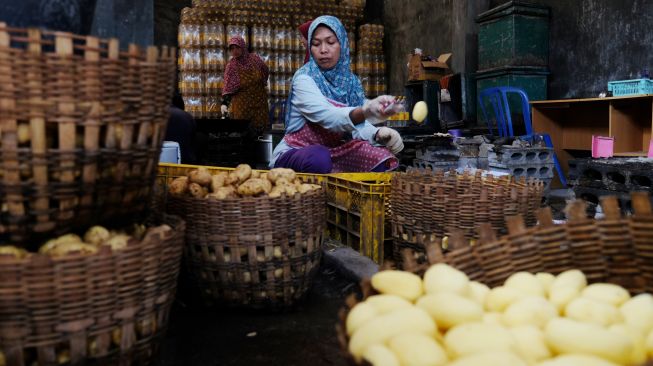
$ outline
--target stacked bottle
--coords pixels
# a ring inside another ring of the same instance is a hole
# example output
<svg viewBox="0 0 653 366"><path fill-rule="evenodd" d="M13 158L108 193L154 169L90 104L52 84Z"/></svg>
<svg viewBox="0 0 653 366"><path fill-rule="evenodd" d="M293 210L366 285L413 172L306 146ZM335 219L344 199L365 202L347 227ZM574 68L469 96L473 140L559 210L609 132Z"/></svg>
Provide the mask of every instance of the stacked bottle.
<svg viewBox="0 0 653 366"><path fill-rule="evenodd" d="M361 82L368 98L386 94L386 83L385 72L386 68L383 47L384 28L382 25L370 24L364 24L359 27L359 34L356 70L361 80Z"/></svg>

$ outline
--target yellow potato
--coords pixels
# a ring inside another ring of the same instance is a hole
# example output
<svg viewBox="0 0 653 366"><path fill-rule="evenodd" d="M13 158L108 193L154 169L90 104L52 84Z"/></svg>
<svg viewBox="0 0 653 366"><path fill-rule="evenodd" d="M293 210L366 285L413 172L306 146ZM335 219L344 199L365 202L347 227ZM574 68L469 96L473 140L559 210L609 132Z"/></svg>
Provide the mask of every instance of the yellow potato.
<svg viewBox="0 0 653 366"><path fill-rule="evenodd" d="M537 364L536 366L618 366L617 364L613 363L602 358L591 355L583 354L564 354L556 357L542 362Z"/></svg>
<svg viewBox="0 0 653 366"><path fill-rule="evenodd" d="M503 315L503 323L508 326L533 325L542 328L552 319L558 317L558 311L555 306L542 297L532 296L518 300L507 307Z"/></svg>
<svg viewBox="0 0 653 366"><path fill-rule="evenodd" d="M420 277L412 273L395 270L385 270L377 273L372 276L371 281L372 286L379 292L385 294L391 294L399 296L407 300L412 302L422 295L423 291L422 281Z"/></svg>
<svg viewBox="0 0 653 366"><path fill-rule="evenodd" d="M412 116L413 120L420 123L424 121L427 116L428 112L428 108L426 103L423 101L418 101L413 108Z"/></svg>
<svg viewBox="0 0 653 366"><path fill-rule="evenodd" d="M84 242L95 245L99 245L110 238L109 230L101 226L94 226L89 228L84 235Z"/></svg>
<svg viewBox="0 0 653 366"><path fill-rule="evenodd" d="M187 192L188 194L188 187L189 183L188 181L188 177L184 176L185 177L179 177L174 179L169 185L169 191L171 195L181 196L186 194Z"/></svg>
<svg viewBox="0 0 653 366"><path fill-rule="evenodd" d="M483 317L483 310L482 306L472 300L466 298L455 293L445 292L424 295L418 299L416 305L429 313L433 318L440 329L446 330L460 324L474 322L480 322Z"/></svg>
<svg viewBox="0 0 653 366"><path fill-rule="evenodd" d="M486 285L482 283L475 281L470 281L469 286L468 297L476 302L482 306L484 306L486 298L490 291L490 288Z"/></svg>
<svg viewBox="0 0 653 366"><path fill-rule="evenodd" d="M512 288L508 288L504 286L499 286L490 290L486 297L485 306L486 311L502 312L511 304L522 298L526 297L526 295L519 291Z"/></svg>
<svg viewBox="0 0 653 366"><path fill-rule="evenodd" d="M223 200L227 198L233 198L237 197L235 188L232 186L227 186L223 187L219 187L216 192L211 193L207 195L207 198L212 198L220 200Z"/></svg>
<svg viewBox="0 0 653 366"><path fill-rule="evenodd" d="M514 327L509 329L515 340L521 357L530 364L547 359L551 357L551 353L546 343L543 332L538 327L531 325L525 325Z"/></svg>
<svg viewBox="0 0 653 366"><path fill-rule="evenodd" d="M596 283L588 286L581 291L581 296L608 303L617 307L624 303L630 299L630 295L628 291L622 287L618 285L607 283Z"/></svg>
<svg viewBox="0 0 653 366"><path fill-rule="evenodd" d="M22 124L18 124L17 129L18 144L23 144L29 142L31 138L31 133L30 126L27 124L20 123Z"/></svg>
<svg viewBox="0 0 653 366"><path fill-rule="evenodd" d="M212 176L206 168L200 167L189 172L188 177L190 183L194 183L198 184L202 186L209 186L212 180Z"/></svg>
<svg viewBox="0 0 653 366"><path fill-rule="evenodd" d="M419 366L436 366L445 365L448 360L446 352L432 337L422 334L409 334L405 333L392 337L388 343L389 348L397 357L402 365Z"/></svg>
<svg viewBox="0 0 653 366"><path fill-rule="evenodd" d="M599 325L606 326L624 321L621 314L617 308L613 305L588 298L583 297L579 297L570 302L565 308L564 314L568 318L584 322L594 323Z"/></svg>
<svg viewBox="0 0 653 366"><path fill-rule="evenodd" d="M425 292L429 294L439 292L453 292L464 296L469 292L469 279L465 273L455 268L443 263L439 263L430 267L424 274L424 286Z"/></svg>
<svg viewBox="0 0 653 366"><path fill-rule="evenodd" d="M218 174L211 176L211 182L210 184L211 192L217 192L217 190L225 185L226 178L228 177L228 174L224 173L226 174Z"/></svg>
<svg viewBox="0 0 653 366"><path fill-rule="evenodd" d="M404 333L417 333L426 335L434 338L437 332L436 324L426 312L416 307L398 309L377 317L367 322L358 329L352 336L349 343L349 352L359 361L366 348L371 345L385 342L396 335Z"/></svg>
<svg viewBox="0 0 653 366"><path fill-rule="evenodd" d="M395 354L389 349L385 346L380 344L375 344L368 347L363 354L363 359L368 362L373 366L400 366L399 360Z"/></svg>
<svg viewBox="0 0 653 366"><path fill-rule="evenodd" d="M81 243L82 241L78 235L74 234L67 234L57 238L49 240L43 245L39 249L39 254L47 254L57 246L63 243Z"/></svg>
<svg viewBox="0 0 653 366"><path fill-rule="evenodd" d="M548 295L549 291L550 288L555 279L555 277L553 274L545 272L540 272L535 274L535 276L538 280L542 286L546 294Z"/></svg>
<svg viewBox="0 0 653 366"><path fill-rule="evenodd" d="M513 288L528 295L537 296L544 296L545 294L544 288L536 276L528 272L516 272L509 277L504 283L504 287Z"/></svg>
<svg viewBox="0 0 653 366"><path fill-rule="evenodd" d="M620 310L626 324L632 327L638 328L647 333L653 329L653 295L645 293L635 296L621 305Z"/></svg>
<svg viewBox="0 0 653 366"><path fill-rule="evenodd" d="M4 245L0 245L0 257L8 257L17 259L21 259L25 258L30 255L29 254L26 250L13 246Z"/></svg>
<svg viewBox="0 0 653 366"><path fill-rule="evenodd" d="M456 358L472 354L482 353L496 351L518 352L518 348L514 338L511 333L507 328L497 325L481 323L465 323L452 328L444 335L444 343L449 354L452 358Z"/></svg>
<svg viewBox="0 0 653 366"><path fill-rule="evenodd" d="M648 358L653 358L653 330L651 330L648 334L646 338L645 343L646 351L647 349Z"/></svg>
<svg viewBox="0 0 653 366"><path fill-rule="evenodd" d="M65 242L57 245L47 252L47 254L53 257L62 257L71 254L79 254L86 255L93 254L97 252L97 247L85 243L77 242Z"/></svg>
<svg viewBox="0 0 653 366"><path fill-rule="evenodd" d="M261 194L266 193L266 186L261 179L257 178L252 178L254 179L249 179L243 183L239 185L237 191L239 195L244 196L256 196Z"/></svg>
<svg viewBox="0 0 653 366"><path fill-rule="evenodd" d="M349 313L346 319L346 329L347 333L351 336L355 331L367 322L372 319L379 315L376 309L372 304L365 302L361 302L354 306Z"/></svg>
<svg viewBox="0 0 653 366"><path fill-rule="evenodd" d="M127 247L128 242L130 238L130 236L125 234L119 234L113 236L104 242L103 241L103 245L106 245L111 247L113 251L115 251L123 249Z"/></svg>
<svg viewBox="0 0 653 366"><path fill-rule="evenodd" d="M503 314L499 312L487 312L483 314L483 318L482 321L484 324L488 324L504 326L503 321Z"/></svg>
<svg viewBox="0 0 653 366"><path fill-rule="evenodd" d="M559 274L554 280L552 284L551 283L552 288L557 287L562 287L571 286L576 288L581 289L587 286L587 281L585 275L579 270L568 270Z"/></svg>
<svg viewBox="0 0 653 366"><path fill-rule="evenodd" d="M588 354L598 356L619 364L626 364L630 358L633 351L633 342L628 338L623 336L617 332L611 331L599 325L590 323L585 323L570 319L562 318L557 318L550 321L545 328L545 338L549 346L554 352L559 354L570 353L577 353Z"/></svg>
<svg viewBox="0 0 653 366"><path fill-rule="evenodd" d="M238 179L238 183L242 183L246 181L246 180L250 178L252 171L251 167L247 164L239 164L235 169L233 172L235 174Z"/></svg>
<svg viewBox="0 0 653 366"><path fill-rule="evenodd" d="M365 302L373 306L378 314L384 314L393 310L401 308L412 307L413 304L401 297L395 295L385 294L381 294L368 297Z"/></svg>
<svg viewBox="0 0 653 366"><path fill-rule="evenodd" d="M568 303L572 301L580 295L580 291L577 287L571 286L558 286L556 287L552 286L549 292L549 301L557 307L560 312L563 312Z"/></svg>
<svg viewBox="0 0 653 366"><path fill-rule="evenodd" d="M630 327L624 324L615 324L609 327L610 330L618 333L625 337L629 338L633 344L633 349L630 357L629 364L635 365L639 365L643 364L647 359L647 353L645 339L645 334L639 329Z"/></svg>
<svg viewBox="0 0 653 366"><path fill-rule="evenodd" d="M286 178L288 182L292 182L294 181L296 177L296 173L291 169L285 168L276 168L272 169L268 172L267 177L272 183L276 183L279 177L280 178Z"/></svg>
<svg viewBox="0 0 653 366"><path fill-rule="evenodd" d="M471 354L458 359L448 364L447 366L527 366L526 362L514 353L503 351L490 351L485 353Z"/></svg>
<svg viewBox="0 0 653 366"><path fill-rule="evenodd" d="M190 183L188 187L189 192L192 197L201 198L205 198L208 193L208 189L204 187L197 183Z"/></svg>

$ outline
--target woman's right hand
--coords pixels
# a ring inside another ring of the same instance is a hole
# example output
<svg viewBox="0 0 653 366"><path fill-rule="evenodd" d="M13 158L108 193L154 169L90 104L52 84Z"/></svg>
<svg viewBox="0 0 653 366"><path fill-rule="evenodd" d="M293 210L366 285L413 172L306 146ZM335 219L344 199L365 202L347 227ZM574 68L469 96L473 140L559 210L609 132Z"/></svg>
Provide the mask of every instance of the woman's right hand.
<svg viewBox="0 0 653 366"><path fill-rule="evenodd" d="M223 104L221 106L221 114L224 116L228 114L228 106Z"/></svg>
<svg viewBox="0 0 653 366"><path fill-rule="evenodd" d="M395 97L387 95L381 95L374 99L366 101L362 107L363 113L367 121L373 124L378 124L384 122L391 116L400 111L401 105L397 103Z"/></svg>

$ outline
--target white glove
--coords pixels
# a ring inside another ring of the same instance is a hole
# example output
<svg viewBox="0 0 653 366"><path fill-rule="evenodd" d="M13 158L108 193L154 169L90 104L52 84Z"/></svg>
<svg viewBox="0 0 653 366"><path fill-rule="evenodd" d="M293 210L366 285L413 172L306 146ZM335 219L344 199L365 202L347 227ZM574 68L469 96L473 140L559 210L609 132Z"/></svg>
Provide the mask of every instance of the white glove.
<svg viewBox="0 0 653 366"><path fill-rule="evenodd" d="M221 104L221 114L223 115L227 115L228 113L228 106L223 104L222 106Z"/></svg>
<svg viewBox="0 0 653 366"><path fill-rule="evenodd" d="M376 141L383 144L394 154L396 154L403 150L404 146L402 139L400 135L396 130L386 127L380 127L377 132L375 138Z"/></svg>
<svg viewBox="0 0 653 366"><path fill-rule="evenodd" d="M399 103L395 103L395 97L387 95L381 95L374 99L370 100L366 100L362 108L366 120L373 124L378 124L384 122L391 116L400 111L401 110L397 109L401 107Z"/></svg>

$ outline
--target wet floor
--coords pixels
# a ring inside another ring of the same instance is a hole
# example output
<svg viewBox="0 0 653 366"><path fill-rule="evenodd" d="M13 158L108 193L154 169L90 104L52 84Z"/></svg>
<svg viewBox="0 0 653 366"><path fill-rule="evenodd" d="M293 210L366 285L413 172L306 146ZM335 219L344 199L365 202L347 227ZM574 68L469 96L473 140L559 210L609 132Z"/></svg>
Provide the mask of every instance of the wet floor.
<svg viewBox="0 0 653 366"><path fill-rule="evenodd" d="M338 311L346 295L355 290L356 285L338 275L333 269L322 266L306 299L297 305L295 309L282 312L248 311L219 308L206 308L196 305L190 305L194 300L183 286L171 313L170 326L162 347L160 359L156 366L189 365L195 366L266 365L304 365L317 366L346 365L339 348L335 333L335 326Z"/></svg>

